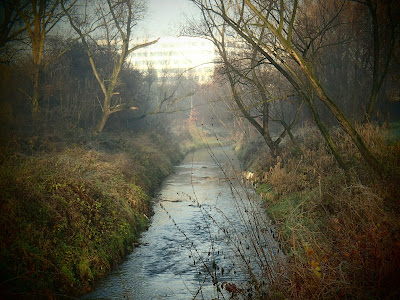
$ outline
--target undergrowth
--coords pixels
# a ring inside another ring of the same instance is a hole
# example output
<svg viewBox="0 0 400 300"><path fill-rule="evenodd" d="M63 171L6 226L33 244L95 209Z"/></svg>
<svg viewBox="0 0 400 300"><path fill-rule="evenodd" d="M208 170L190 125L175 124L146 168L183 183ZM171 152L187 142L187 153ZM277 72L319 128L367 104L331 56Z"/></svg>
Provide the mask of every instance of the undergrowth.
<svg viewBox="0 0 400 300"><path fill-rule="evenodd" d="M54 145L55 150L49 151L43 146L41 151L35 151L30 155L17 151L18 147L3 149L0 170L0 258L0 296L12 298L21 295L37 295L44 296L77 295L90 290L95 280L108 272L112 266L131 250L140 232L146 228L151 211L150 196L163 178L171 172L173 163L177 162L181 157L176 145L172 144L170 140L158 133L151 132L138 134L133 137L127 134L121 135L104 134L80 140L74 145L69 144Z"/></svg>
<svg viewBox="0 0 400 300"><path fill-rule="evenodd" d="M400 142L389 141L387 131L369 124L357 128L366 143L385 169L385 176L378 176L363 160L348 137L339 130L332 132L335 142L351 170L352 178L349 183L344 173L338 166L318 131L314 128L306 127L298 129L297 134L298 144L284 146L276 162L266 155L252 158L251 169L256 172L255 179L258 193L263 197L269 215L276 221L279 239L287 257L286 272L280 276L273 286L268 298L279 299L377 299L386 298L393 299L400 296L400 201L399 193L400 165Z"/></svg>
<svg viewBox="0 0 400 300"><path fill-rule="evenodd" d="M185 121L185 126L183 131L177 133L178 137L178 141L181 147L181 151L184 153L188 153L197 149L203 149L209 147L215 147L231 143L227 137L221 137L221 134L216 134L216 130L213 126L209 127L202 124L198 124L197 121L189 119Z"/></svg>

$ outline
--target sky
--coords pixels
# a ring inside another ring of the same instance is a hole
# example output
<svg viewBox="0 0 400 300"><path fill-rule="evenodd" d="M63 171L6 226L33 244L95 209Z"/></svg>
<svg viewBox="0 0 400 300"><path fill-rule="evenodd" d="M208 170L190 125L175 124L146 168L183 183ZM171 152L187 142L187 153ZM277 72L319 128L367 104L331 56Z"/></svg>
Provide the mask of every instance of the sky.
<svg viewBox="0 0 400 300"><path fill-rule="evenodd" d="M144 37L152 37L175 36L179 35L180 31L180 25L184 23L186 19L195 16L199 16L195 5L188 0L148 0L148 10L144 20L139 23L138 30L138 34Z"/></svg>

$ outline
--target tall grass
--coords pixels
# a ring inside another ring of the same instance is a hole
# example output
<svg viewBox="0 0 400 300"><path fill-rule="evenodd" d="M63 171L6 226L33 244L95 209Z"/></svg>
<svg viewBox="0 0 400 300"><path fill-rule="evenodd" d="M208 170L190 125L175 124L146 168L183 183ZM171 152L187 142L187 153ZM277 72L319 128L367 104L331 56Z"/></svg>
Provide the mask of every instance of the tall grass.
<svg viewBox="0 0 400 300"><path fill-rule="evenodd" d="M296 133L298 145L286 144L276 161L264 153L265 149L242 149L243 164L254 173L253 180L257 193L264 199L267 212L275 223L276 231L267 229L272 225L265 219L253 218L255 212L246 208L245 202L254 200L246 186L234 183L235 177L224 173L234 196L234 203L241 221L247 225L243 231L234 226L235 221L226 219L223 223L205 210L204 219L209 220L223 232L234 254L232 259L243 267L248 279L247 284L237 284L234 277L231 281L222 281L216 265L211 265L198 254L198 265L203 265L216 289L218 298L225 299L392 299L400 297L400 194L398 189L400 181L400 142L393 143L385 129L369 124L356 127L368 146L385 168L385 176L379 176L365 163L348 137L338 130L332 132L334 139L350 168L351 181L337 164L316 128L310 127L299 128ZM286 255L276 264L277 256L272 255L277 248L262 246L266 230L278 240ZM252 143L253 148L260 144ZM196 205L201 206L195 198ZM270 257L265 256L268 250ZM251 265L250 260L257 263ZM210 240L216 239L210 235Z"/></svg>
<svg viewBox="0 0 400 300"><path fill-rule="evenodd" d="M175 146L159 133L146 133L138 135L134 138L128 135L100 135L94 138L89 138L79 145L64 144L56 147L58 151L41 151L28 155L18 152L4 152L12 155L3 155L3 161L0 167L0 244L1 268L0 289L2 297L13 297L24 294L33 296L76 295L91 289L95 280L108 272L112 266L131 250L141 230L146 228L151 211L150 196L160 182L172 169L172 163L181 157Z"/></svg>
<svg viewBox="0 0 400 300"><path fill-rule="evenodd" d="M365 164L349 139L339 131L333 133L336 142L351 170L352 179L349 183L342 171L338 166L318 133L313 128L301 128L297 133L299 145L284 147L277 164L272 166L266 159L263 170L258 172L259 184L271 186L262 196L266 200L267 210L276 223L279 231L279 238L287 254L287 263L288 277L282 277L273 288L282 298L297 299L352 299L395 298L400 295L400 227L399 216L400 143L388 143L387 131L369 124L357 128L371 150L386 169L386 173L383 177L379 176Z"/></svg>

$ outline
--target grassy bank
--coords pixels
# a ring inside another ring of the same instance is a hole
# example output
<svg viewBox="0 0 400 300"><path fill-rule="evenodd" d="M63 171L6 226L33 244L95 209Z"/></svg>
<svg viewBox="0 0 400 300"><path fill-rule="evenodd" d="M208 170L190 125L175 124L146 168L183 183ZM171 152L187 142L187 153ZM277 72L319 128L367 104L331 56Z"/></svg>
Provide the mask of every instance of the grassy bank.
<svg viewBox="0 0 400 300"><path fill-rule="evenodd" d="M194 121L187 120L185 125L182 130L177 130L176 135L180 137L178 139L182 153L187 153L194 150L199 149L210 147L210 148L222 145L226 145L232 143L226 133L222 130L213 126L206 126L202 124L198 124Z"/></svg>
<svg viewBox="0 0 400 300"><path fill-rule="evenodd" d="M269 298L281 299L393 299L400 296L400 195L399 189L400 169L400 142L389 141L388 132L370 125L357 128L372 151L385 168L386 173L382 178L368 167L347 137L338 131L332 134L352 173L352 181L348 181L316 129L308 128L300 128L297 132L298 145L286 144L276 162L271 161L264 148L247 149L245 157L249 169L256 173L257 191L265 200L268 213L276 223L280 241L287 257L286 273L278 277Z"/></svg>
<svg viewBox="0 0 400 300"><path fill-rule="evenodd" d="M131 250L140 232L146 228L151 211L150 197L161 181L172 169L172 165L181 158L178 146L172 143L170 138L154 132L149 133L117 135L105 134L90 137L78 135L71 141L38 138L32 143L16 140L6 148L2 149L0 172L0 239L1 273L0 286L1 296L13 298L18 295L78 295L91 289L94 281L109 271L112 266Z"/></svg>

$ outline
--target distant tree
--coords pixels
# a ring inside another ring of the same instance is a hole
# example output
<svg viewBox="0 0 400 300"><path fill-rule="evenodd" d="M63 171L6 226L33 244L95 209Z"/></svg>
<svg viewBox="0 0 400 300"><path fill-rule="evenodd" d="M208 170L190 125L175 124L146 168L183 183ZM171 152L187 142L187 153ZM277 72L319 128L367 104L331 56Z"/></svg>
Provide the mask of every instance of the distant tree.
<svg viewBox="0 0 400 300"><path fill-rule="evenodd" d="M45 1L47 0L31 0L29 1L16 1L19 5L15 8L18 14L18 16L23 22L26 29L31 46L32 56L32 73L31 73L33 89L32 95L28 95L32 105L32 117L35 124L40 120L40 106L39 104L41 95L40 94L40 77L43 67L44 48L47 35L56 25L64 15L63 11L61 8L59 0Z"/></svg>
<svg viewBox="0 0 400 300"><path fill-rule="evenodd" d="M0 55L2 59L2 63L6 62L4 56L5 48L10 42L14 42L23 39L23 35L28 27L24 22L21 17L21 12L25 10L28 5L28 1L16 0L12 0L10 1L0 1L0 18L1 22L0 27Z"/></svg>
<svg viewBox="0 0 400 300"><path fill-rule="evenodd" d="M400 12L400 6L398 1L394 0L381 1L379 0L350 0L353 2L367 6L370 15L372 28L371 32L373 48L373 58L372 81L371 90L366 112L366 121L373 119L379 92L386 77L393 54L393 52L395 45L399 46L399 42L396 36L398 36L398 28L400 25L400 20L399 16Z"/></svg>
<svg viewBox="0 0 400 300"><path fill-rule="evenodd" d="M295 0L291 1L268 1L246 0L239 1L223 0L192 0L206 13L222 20L239 36L258 51L272 65L281 73L306 102L312 114L315 121L329 145L339 164L346 170L346 166L341 158L325 126L322 122L314 100L319 99L336 119L343 129L350 137L367 163L376 171L382 173L382 167L366 146L363 140L334 100L328 95L319 78L312 61L307 55L306 48L299 48L295 41L307 39L299 29L297 19L297 12L308 9L303 2ZM335 21L335 13L331 17L323 20L324 26L316 30L315 38L308 41L309 46L314 45L316 41L323 41L327 47L330 41L324 41L323 35L337 25ZM262 30L266 30L264 34L260 35ZM321 5L325 3L320 1Z"/></svg>
<svg viewBox="0 0 400 300"><path fill-rule="evenodd" d="M144 11L143 2L136 0L127 0L117 1L107 0L106 2L102 1L96 1L89 6L89 1L84 2L84 9L76 10L74 15L65 8L63 0L62 3L66 14L72 27L79 36L85 49L88 58L94 75L103 93L103 99L101 103L102 116L97 126L96 132L102 132L111 114L130 108L118 98L114 96L118 94L117 88L120 83L120 73L127 58L132 52L140 48L146 47L157 42L157 40L139 44L132 46L132 31L138 21L142 16ZM112 58L112 65L110 73L105 72L99 68L96 58L96 54L99 50L108 52ZM89 11L95 12L89 18ZM84 10L83 16L78 15ZM75 0L74 5L79 1Z"/></svg>
<svg viewBox="0 0 400 300"><path fill-rule="evenodd" d="M269 82L264 80L265 76L262 75L267 72L267 68L263 61L265 59L258 57L258 52L256 48L246 50L242 48L235 49L234 45L229 48L226 46L235 42L225 35L225 27L217 28L215 22L212 27L220 34L218 38L210 27L209 34L215 44L224 65L224 73L227 77L230 86L233 99L242 114L261 135L269 148L272 156L276 158L278 154L278 146L287 133L294 140L291 131L297 121L301 106L299 106L294 117L287 123L284 117L284 113L278 114L271 118L272 113L271 106L272 102L281 101L288 98L287 95L274 96L272 90L264 84ZM273 138L270 126L271 121L281 124L283 129L280 133L274 132L277 138ZM232 59L232 51L235 52Z"/></svg>
<svg viewBox="0 0 400 300"><path fill-rule="evenodd" d="M97 101L97 97L101 95L101 91L95 78L83 47L81 43L75 43L71 45L70 39L66 39L61 36L53 36L48 38L46 49L46 56L53 57L57 56L64 49L68 48L62 56L47 64L43 71L41 78L41 85L46 92L43 96L41 108L42 122L46 121L54 127L58 126L62 128L91 128L95 125L94 120L97 122L100 112ZM111 58L104 58L105 62L101 66L102 68Z"/></svg>
<svg viewBox="0 0 400 300"><path fill-rule="evenodd" d="M142 70L144 77L143 88L137 102L138 109L136 115L132 119L139 122L144 120L149 121L154 125L159 122L162 127L170 126L173 123L182 123L191 111L195 108L193 102L193 96L199 91L199 85L196 78L194 78L190 72L193 69L183 69L179 71L176 69L171 69L169 59L161 68L153 69L151 58L147 63L147 70Z"/></svg>

